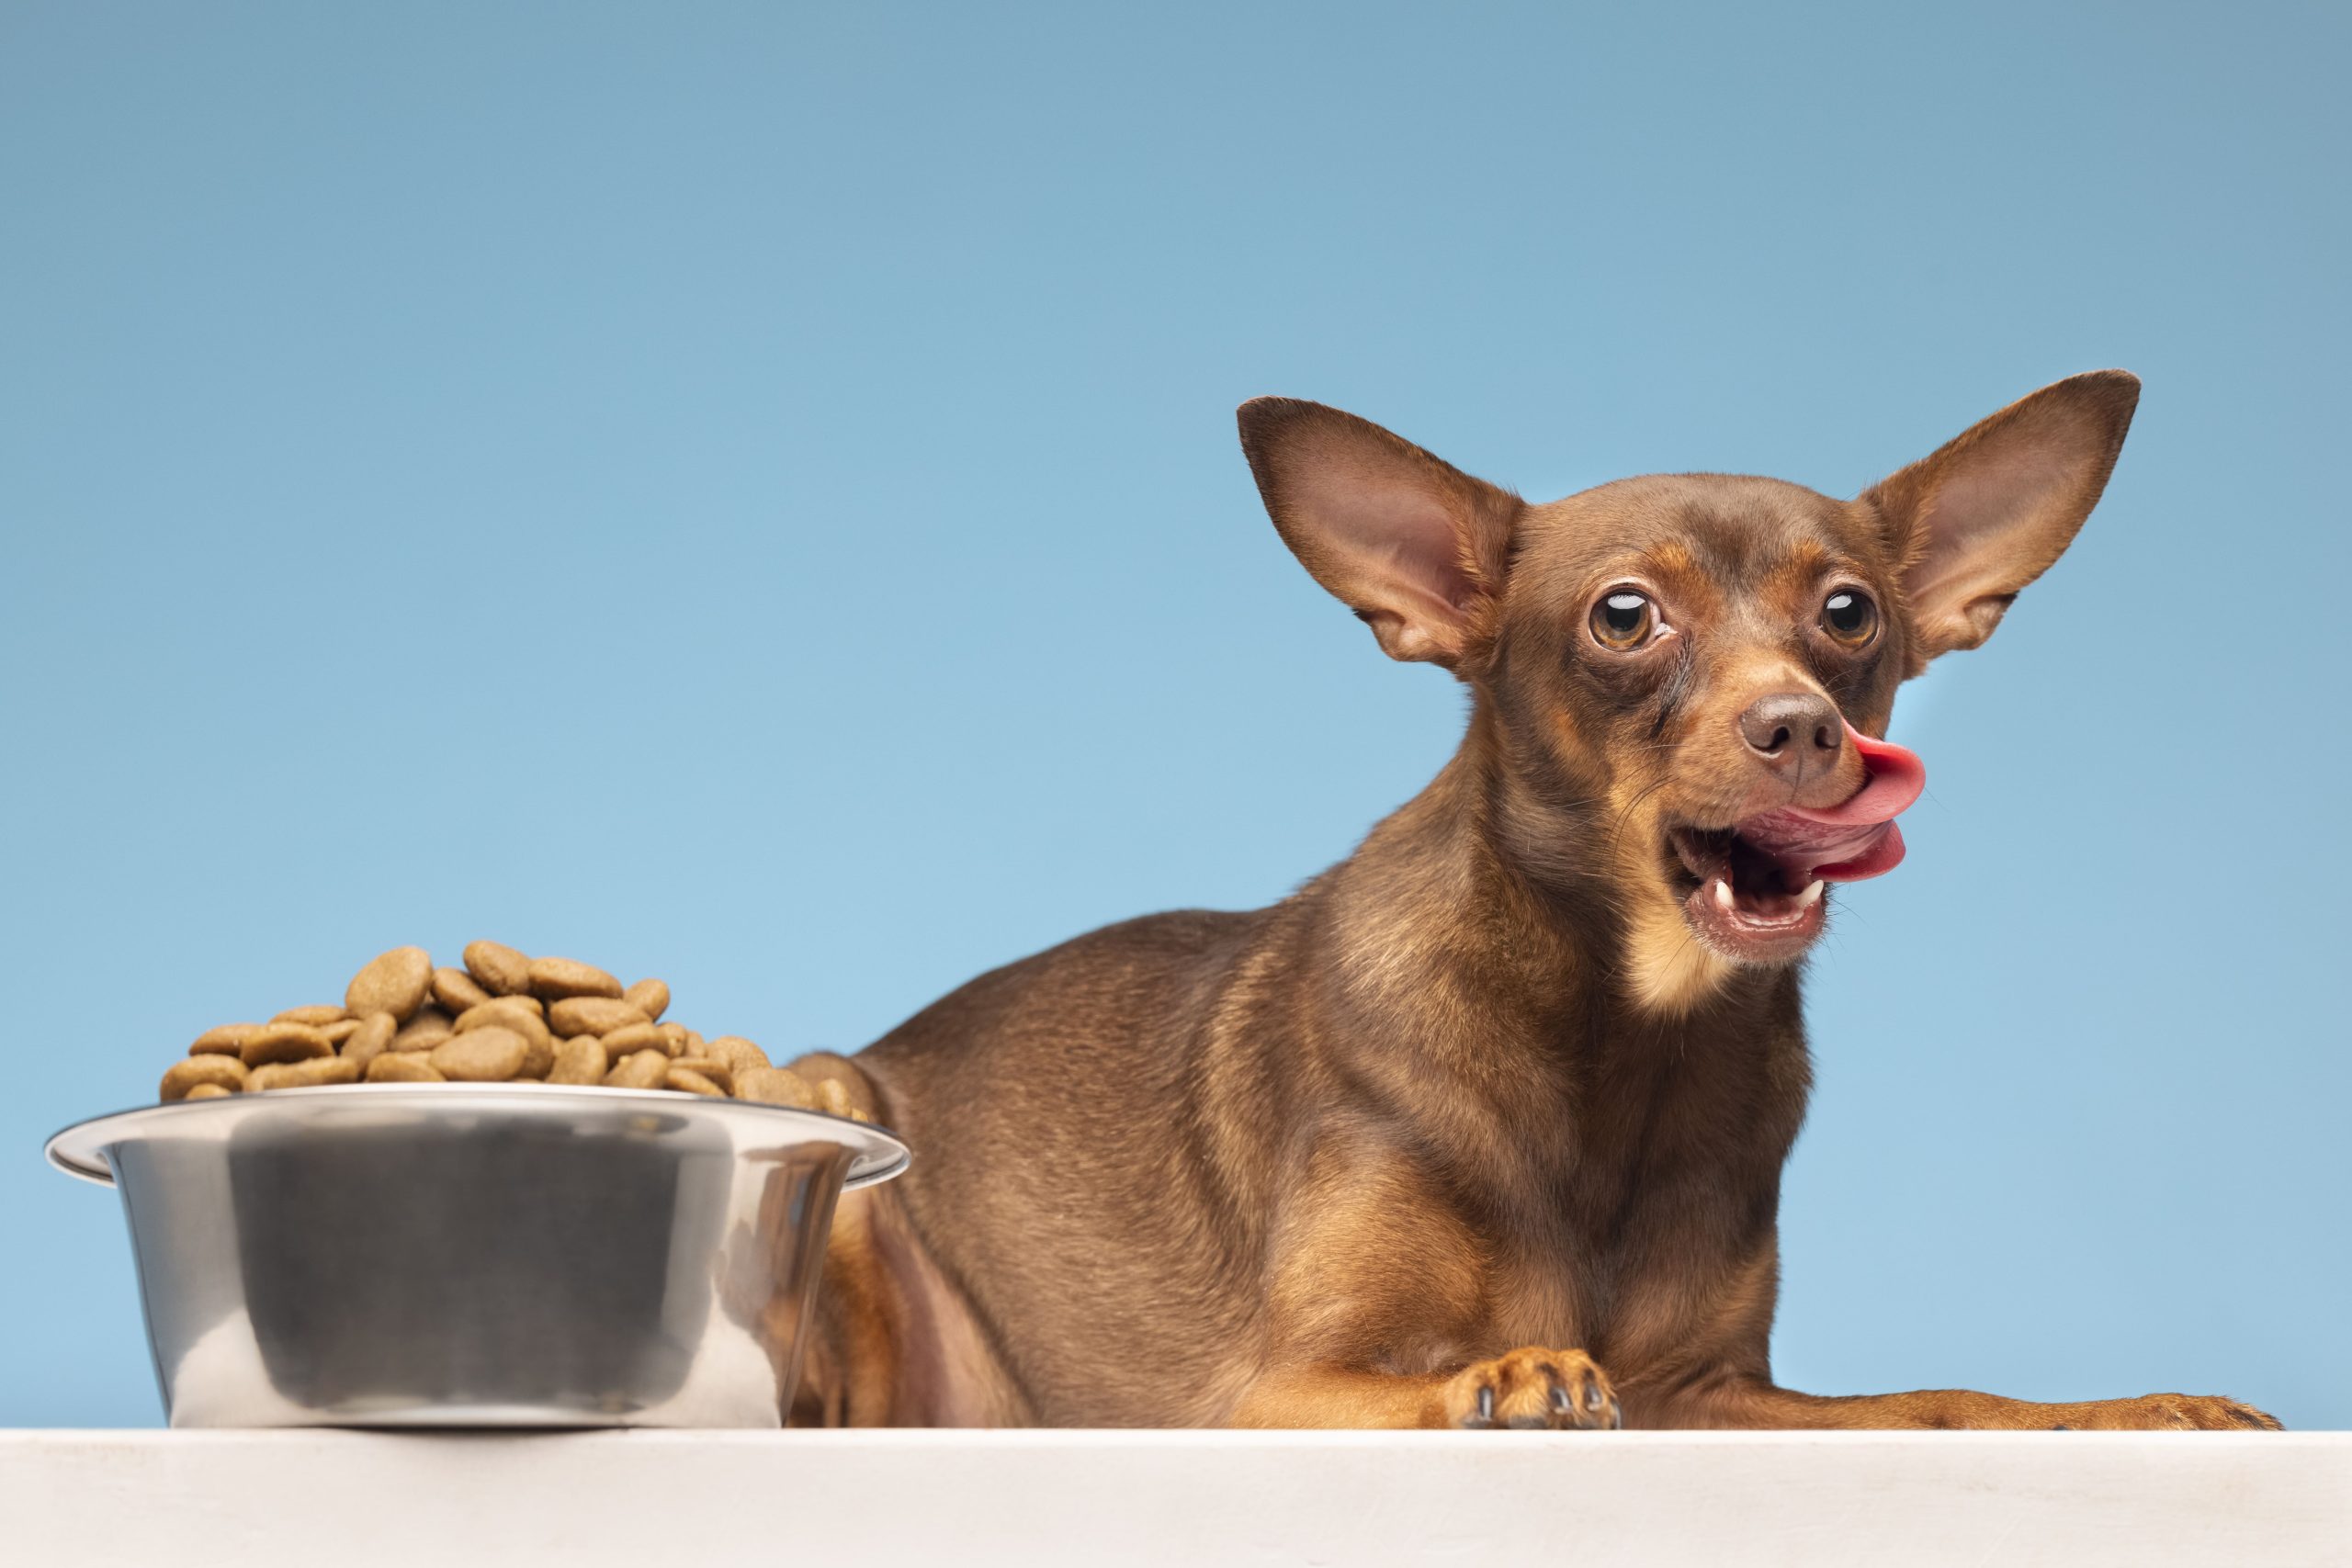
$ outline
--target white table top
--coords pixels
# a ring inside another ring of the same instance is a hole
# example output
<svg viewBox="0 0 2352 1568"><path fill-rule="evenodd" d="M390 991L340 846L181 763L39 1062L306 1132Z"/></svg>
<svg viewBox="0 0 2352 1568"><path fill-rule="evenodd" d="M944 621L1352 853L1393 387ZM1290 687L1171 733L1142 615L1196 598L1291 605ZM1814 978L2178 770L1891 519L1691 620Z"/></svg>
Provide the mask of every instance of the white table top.
<svg viewBox="0 0 2352 1568"><path fill-rule="evenodd" d="M1368 1564L1525 1561L1657 1564L2163 1564L2260 1562L2267 1568L2352 1562L2352 1434L2103 1434L938 1432L621 1432L568 1435L15 1430L0 1434L0 1557L23 1564L433 1565L499 1559L649 1568L671 1562L855 1563Z"/></svg>

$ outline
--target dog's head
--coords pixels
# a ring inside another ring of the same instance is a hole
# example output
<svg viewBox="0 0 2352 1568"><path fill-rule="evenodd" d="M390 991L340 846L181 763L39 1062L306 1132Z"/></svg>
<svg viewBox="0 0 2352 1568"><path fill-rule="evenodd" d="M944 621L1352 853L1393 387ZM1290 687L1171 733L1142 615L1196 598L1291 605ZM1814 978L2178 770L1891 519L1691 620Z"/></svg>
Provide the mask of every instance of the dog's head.
<svg viewBox="0 0 2352 1568"><path fill-rule="evenodd" d="M1785 963L1803 955L1824 927L1823 883L1875 874L1901 853L1868 833L1806 828L1857 799L1874 766L1903 772L1903 758L1867 740L1884 732L1897 685L1942 653L1983 643L2017 593L2056 560L2098 500L2138 399L2136 378L2109 370L2068 378L2015 403L1850 501L1770 479L1717 475L1656 476L1611 482L1552 503L1530 504L1354 416L1309 401L1259 398L1239 410L1242 442L1274 525L1310 572L1364 621L1392 658L1443 664L1474 688L1495 773L1483 804L1495 841L1538 882L1599 895L1623 929L1628 979L1639 998L1666 1010L1688 1006L1736 964Z"/></svg>

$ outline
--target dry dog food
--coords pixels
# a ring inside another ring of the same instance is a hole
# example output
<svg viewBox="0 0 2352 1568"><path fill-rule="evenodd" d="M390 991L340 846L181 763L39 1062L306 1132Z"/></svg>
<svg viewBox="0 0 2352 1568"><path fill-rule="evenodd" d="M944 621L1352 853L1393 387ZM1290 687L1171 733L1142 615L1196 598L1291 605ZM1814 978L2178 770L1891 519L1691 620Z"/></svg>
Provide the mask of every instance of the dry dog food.
<svg viewBox="0 0 2352 1568"><path fill-rule="evenodd" d="M280 1089L367 1083L520 1082L665 1089L818 1110L866 1121L840 1083L775 1066L757 1043L735 1034L710 1038L665 1017L672 999L667 983L650 977L628 985L607 971L570 958L534 957L486 940L465 948L462 967L435 967L427 951L409 945L379 954L351 977L342 1005L309 1004L283 1010L265 1022L224 1024L203 1032L162 1077L162 1100L208 1099Z"/></svg>

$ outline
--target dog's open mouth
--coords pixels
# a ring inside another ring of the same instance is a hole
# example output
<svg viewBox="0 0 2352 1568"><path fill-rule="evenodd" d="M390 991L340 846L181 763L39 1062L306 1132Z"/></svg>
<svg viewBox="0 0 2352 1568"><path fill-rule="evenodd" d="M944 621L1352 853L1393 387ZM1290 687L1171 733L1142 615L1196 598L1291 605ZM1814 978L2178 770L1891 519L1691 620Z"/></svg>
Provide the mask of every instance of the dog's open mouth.
<svg viewBox="0 0 2352 1568"><path fill-rule="evenodd" d="M1863 787L1843 804L1829 808L1783 807L1714 830L1679 826L1669 830L1669 843L1693 886L1683 902L1685 917L1702 940L1729 958L1764 962L1795 957L1821 932L1825 919L1823 897L1827 883L1861 880L1885 874L1902 860L1905 847L1894 818L1915 802L1924 787L1924 764L1906 749L1860 735L1849 725L1846 734L1869 770Z"/></svg>

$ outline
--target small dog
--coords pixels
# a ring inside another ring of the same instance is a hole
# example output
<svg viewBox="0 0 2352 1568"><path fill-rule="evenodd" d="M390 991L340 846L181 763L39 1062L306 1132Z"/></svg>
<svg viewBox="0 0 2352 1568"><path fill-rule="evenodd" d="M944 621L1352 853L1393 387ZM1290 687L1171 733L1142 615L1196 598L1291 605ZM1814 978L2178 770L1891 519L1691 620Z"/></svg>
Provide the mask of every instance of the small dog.
<svg viewBox="0 0 2352 1568"><path fill-rule="evenodd" d="M1898 684L1943 653L1975 647L2069 543L2102 492L2137 402L2138 380L2109 370L2064 379L2007 408L1850 502L1773 479L1706 474L1637 478L1532 505L1357 417L1311 402L1261 398L1239 409L1241 442L1276 528L1310 573L1364 622L1391 658L1441 663L1471 689L1467 738L1442 772L1341 863L1270 909L1166 914L1113 926L974 979L856 1056L803 1059L919 1151L906 1179L842 1201L794 1424L1508 1427L2276 1427L2271 1416L2226 1398L2176 1395L2052 1405L1959 1390L1827 1398L1778 1387L1769 1371L1780 1178L1809 1092L1798 962L1825 926L1826 884L1882 873L1903 852L1891 818L1919 792L1917 761L1881 740Z"/></svg>

